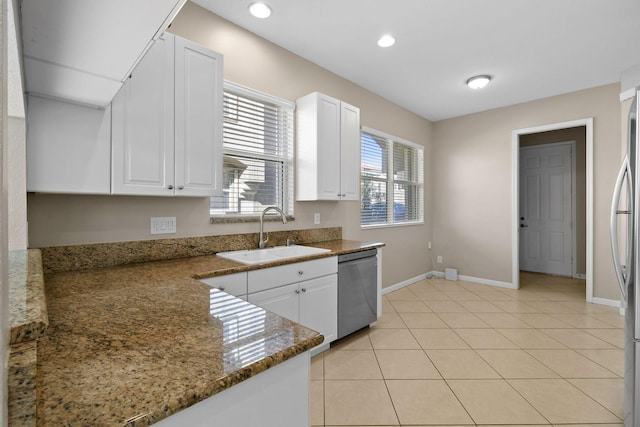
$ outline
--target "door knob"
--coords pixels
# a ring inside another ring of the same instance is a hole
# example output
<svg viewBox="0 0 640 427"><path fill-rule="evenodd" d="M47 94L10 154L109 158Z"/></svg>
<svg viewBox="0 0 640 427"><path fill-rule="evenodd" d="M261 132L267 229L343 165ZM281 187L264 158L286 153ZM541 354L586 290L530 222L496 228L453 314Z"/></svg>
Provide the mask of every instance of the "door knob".
<svg viewBox="0 0 640 427"><path fill-rule="evenodd" d="M522 222L525 218L524 217L520 217L520 219Z"/></svg>
<svg viewBox="0 0 640 427"><path fill-rule="evenodd" d="M520 224L520 227L523 228L528 227L528 225L524 224Z"/></svg>

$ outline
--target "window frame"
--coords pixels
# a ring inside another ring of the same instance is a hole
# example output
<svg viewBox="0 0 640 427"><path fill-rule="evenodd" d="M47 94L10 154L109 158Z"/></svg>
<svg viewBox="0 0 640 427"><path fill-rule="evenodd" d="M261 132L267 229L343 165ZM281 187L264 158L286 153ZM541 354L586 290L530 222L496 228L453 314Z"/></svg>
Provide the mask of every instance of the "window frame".
<svg viewBox="0 0 640 427"><path fill-rule="evenodd" d="M370 181L382 182L386 183L386 199L385 197L387 220L383 223L363 224L362 203L365 192L361 190L360 225L362 229L366 229L420 225L424 225L424 208L425 198L424 191L425 187L424 182L424 175L425 171L424 162L424 155L425 147L421 145L375 129L362 126L361 131L360 150L362 159L362 135L367 134L376 138L385 140L387 161L386 168L386 179L367 177ZM395 183L406 184L417 187L417 193L419 197L417 209L419 218L415 220L397 222L395 216L395 210L394 187ZM401 179L396 179L394 175L394 147L398 145L405 146L415 150L417 166L416 177L417 181L409 181ZM361 161L360 172L361 187L364 176Z"/></svg>
<svg viewBox="0 0 640 427"><path fill-rule="evenodd" d="M278 123L283 135L288 139L286 141L278 140L278 147L285 145L282 156L271 154L258 154L254 151L249 150L245 151L234 148L226 148L223 140L223 157L220 167L224 161L224 156L242 156L259 160L282 162L283 167L282 192L282 206L277 206L283 209L288 219L294 220L294 125L295 103L266 93L262 92L225 80L223 87L223 96L230 94L246 98L250 100L272 105L278 108L279 116L282 109L286 110L291 122ZM256 221L260 218L260 212L242 213L213 213L213 196L209 202L209 214L211 223L239 222ZM227 111L223 111L223 135L226 122L225 118L229 115Z"/></svg>

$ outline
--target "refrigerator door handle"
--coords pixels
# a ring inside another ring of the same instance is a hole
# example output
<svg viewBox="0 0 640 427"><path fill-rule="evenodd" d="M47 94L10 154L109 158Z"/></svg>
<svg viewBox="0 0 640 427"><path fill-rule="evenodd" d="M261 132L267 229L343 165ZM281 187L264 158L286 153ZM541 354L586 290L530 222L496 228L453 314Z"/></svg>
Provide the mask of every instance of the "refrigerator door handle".
<svg viewBox="0 0 640 427"><path fill-rule="evenodd" d="M630 210L624 211L619 211L618 208L620 200L622 188L625 181L625 177L627 178L628 192L628 196L633 194L632 184L629 175L629 159L625 156L618 174L615 186L611 210L610 226L612 251L614 262L614 268L624 303L627 301L627 289L631 279L631 275L629 269L633 254L630 243L633 231L630 226L628 228L626 260L627 272L621 262L618 244L618 223L617 219L619 214L630 215L628 218L632 218L632 204L629 199Z"/></svg>

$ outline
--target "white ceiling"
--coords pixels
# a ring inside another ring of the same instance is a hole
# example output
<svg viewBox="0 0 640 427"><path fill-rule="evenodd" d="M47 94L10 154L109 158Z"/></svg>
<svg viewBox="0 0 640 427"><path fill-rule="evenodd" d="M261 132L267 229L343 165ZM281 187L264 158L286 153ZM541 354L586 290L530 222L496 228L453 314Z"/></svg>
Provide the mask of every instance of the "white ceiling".
<svg viewBox="0 0 640 427"><path fill-rule="evenodd" d="M291 51L405 108L433 121L598 86L619 81L621 72L640 63L640 0L265 0L273 9L273 16L262 21L248 14L249 0L192 0L218 15ZM466 79L477 74L490 74L495 78L485 89L473 91L465 86ZM376 41L384 33L392 33L397 39L395 46L385 49L377 47Z"/></svg>

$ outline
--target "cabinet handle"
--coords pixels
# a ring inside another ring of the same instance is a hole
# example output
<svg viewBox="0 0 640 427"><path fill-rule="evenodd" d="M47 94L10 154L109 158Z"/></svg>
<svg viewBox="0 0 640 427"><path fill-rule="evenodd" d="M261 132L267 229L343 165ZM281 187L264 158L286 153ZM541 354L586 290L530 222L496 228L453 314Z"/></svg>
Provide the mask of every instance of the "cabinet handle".
<svg viewBox="0 0 640 427"><path fill-rule="evenodd" d="M303 275L305 273L301 270L299 271L298 272L299 275Z"/></svg>
<svg viewBox="0 0 640 427"><path fill-rule="evenodd" d="M168 188L169 190L173 190L174 188L174 186L173 185L169 185Z"/></svg>
<svg viewBox="0 0 640 427"><path fill-rule="evenodd" d="M307 291L306 288L302 288L302 290L301 288L302 292L306 292Z"/></svg>
<svg viewBox="0 0 640 427"><path fill-rule="evenodd" d="M182 186L181 184L178 188L178 190L183 190L184 188L183 184Z"/></svg>
<svg viewBox="0 0 640 427"><path fill-rule="evenodd" d="M225 286L219 286L219 288L218 289L222 291L226 290L225 289Z"/></svg>
<svg viewBox="0 0 640 427"><path fill-rule="evenodd" d="M296 294L300 294L300 290L296 289L295 292Z"/></svg>

